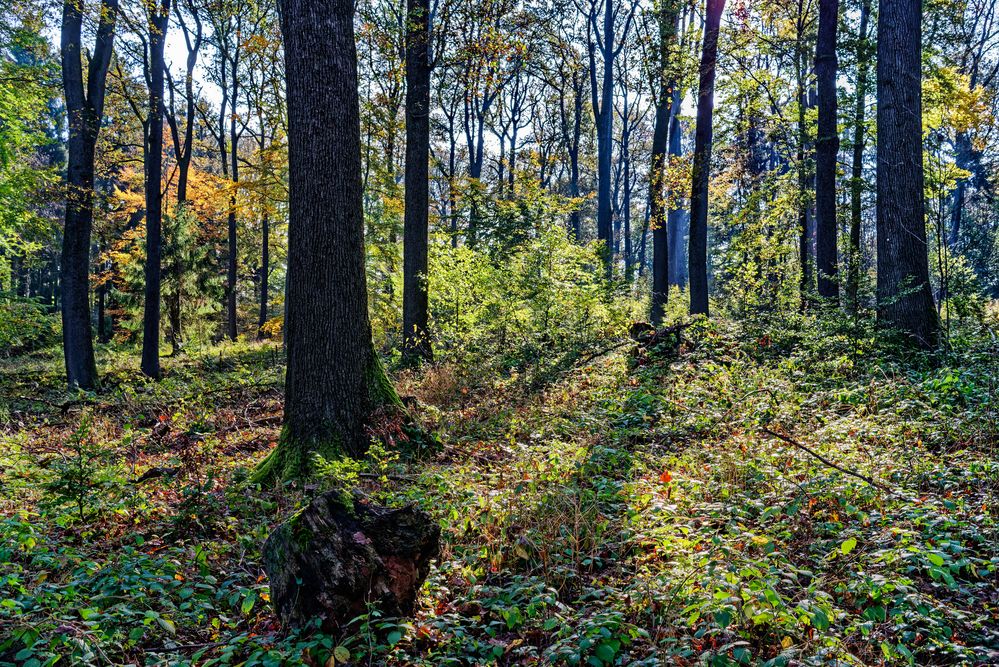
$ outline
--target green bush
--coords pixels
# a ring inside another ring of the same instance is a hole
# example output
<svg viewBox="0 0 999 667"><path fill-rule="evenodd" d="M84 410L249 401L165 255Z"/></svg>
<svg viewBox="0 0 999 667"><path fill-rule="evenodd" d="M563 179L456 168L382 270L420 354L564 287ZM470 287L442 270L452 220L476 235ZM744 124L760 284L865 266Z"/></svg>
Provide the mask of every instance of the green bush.
<svg viewBox="0 0 999 667"><path fill-rule="evenodd" d="M24 299L8 299L0 303L0 355L8 357L35 351L56 344L59 338L60 330L58 315L47 313L45 307L32 300Z"/></svg>
<svg viewBox="0 0 999 667"><path fill-rule="evenodd" d="M493 202L492 216L503 222L502 228L522 230L520 234L496 234L490 243L485 242L474 248L435 242L430 251L430 308L437 358L454 362L502 356L510 367L537 360L550 351L580 350L624 332L633 319L642 317L639 302L603 279L597 244L582 246L571 240L565 224L570 207L565 199L530 188L516 201Z"/></svg>

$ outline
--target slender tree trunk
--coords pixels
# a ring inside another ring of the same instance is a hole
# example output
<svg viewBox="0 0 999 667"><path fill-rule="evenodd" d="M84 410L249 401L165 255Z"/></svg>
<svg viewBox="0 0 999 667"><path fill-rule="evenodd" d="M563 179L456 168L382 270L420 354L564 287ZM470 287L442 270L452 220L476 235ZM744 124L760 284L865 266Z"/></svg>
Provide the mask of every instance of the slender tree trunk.
<svg viewBox="0 0 999 667"><path fill-rule="evenodd" d="M314 453L330 458L364 453L369 445L368 428L380 413L406 414L374 351L367 307L357 65L354 35L354 0L284 0L282 13L288 113L289 197L289 230L286 332L287 362L284 425L278 446L259 467L254 478L262 482L309 476Z"/></svg>
<svg viewBox="0 0 999 667"><path fill-rule="evenodd" d="M613 238L611 192L613 137L613 84L614 34L613 0L604 0L603 45L603 60L600 107L596 117L597 129L598 179L597 223L598 239L605 244L604 254L605 274L609 279L613 272Z"/></svg>
<svg viewBox="0 0 999 667"><path fill-rule="evenodd" d="M68 139L67 196L60 274L64 356L68 385L93 390L99 383L95 361L90 312L90 253L94 199L95 148L102 122L107 73L113 49L113 40L118 8L118 0L103 0L94 50L89 63L85 92L82 64L82 8L79 2L66 0L63 5L63 21L61 35L61 51L63 82L67 111L69 135Z"/></svg>
<svg viewBox="0 0 999 667"><path fill-rule="evenodd" d="M809 230L809 184L807 160L807 109L808 105L805 81L804 65L800 62L804 56L799 56L798 70L797 147L797 175L798 201L797 205L798 219L800 270L800 299L802 311L806 308L814 285L812 270L812 257Z"/></svg>
<svg viewBox="0 0 999 667"><path fill-rule="evenodd" d="M939 324L929 283L928 250L926 241L921 116L921 0L880 0L877 34L877 96L879 103L877 121L877 244L878 248L877 279L878 319L882 324L903 331L916 345L933 349L938 344Z"/></svg>
<svg viewBox="0 0 999 667"><path fill-rule="evenodd" d="M146 227L145 301L144 306L141 370L146 375L157 380L160 376L159 343L161 306L160 302L161 286L162 170L164 103L164 49L169 22L170 0L159 0L159 4L148 7L150 69L149 108L146 163L145 167Z"/></svg>
<svg viewBox="0 0 999 667"><path fill-rule="evenodd" d="M238 87L239 83L237 66L233 65L231 74L232 78L233 112L230 117L230 158L233 190L230 195L228 217L227 221L228 241L226 321L227 336L231 341L235 341L237 337L237 281L238 277L237 254L237 232L236 197L235 186L239 181L238 144L239 137L237 132L235 111L238 98Z"/></svg>
<svg viewBox="0 0 999 667"><path fill-rule="evenodd" d="M668 239L668 225L665 202L665 185L666 157L668 145L670 120L675 112L672 102L673 97L668 94L667 85L662 85L658 93L651 149L651 160L649 214L652 231L652 283L650 317L653 326L659 326L663 319L668 299L669 248Z"/></svg>
<svg viewBox="0 0 999 667"><path fill-rule="evenodd" d="M568 148L570 178L569 187L569 195L578 200L580 193L579 180L580 176L579 163L579 149L582 130L583 100L582 88L574 85L573 124L572 139ZM577 207L570 215L570 223L575 241L582 242L582 225L580 212Z"/></svg>
<svg viewBox="0 0 999 667"><path fill-rule="evenodd" d="M670 208L667 219L669 263L668 270L668 285L682 288L686 287L686 273L687 259L685 251L684 238L686 231L687 214L681 206L679 196L675 205ZM671 116L669 132L669 145L668 152L669 156L678 158L682 156L682 128L679 112L681 101L681 93L674 83L672 107L675 111Z"/></svg>
<svg viewBox="0 0 999 667"><path fill-rule="evenodd" d="M966 198L967 179L963 178L957 182L952 195L952 208L949 234L948 239L948 246L952 248L956 247L960 238L960 231ZM972 158L973 150L970 137L967 132L958 132L955 141L955 161L958 168L969 171L973 170Z"/></svg>
<svg viewBox="0 0 999 667"><path fill-rule="evenodd" d="M263 338L263 328L268 319L269 301L269 284L270 262L269 242L270 228L269 214L265 213L262 220L262 240L261 255L260 278L260 299L258 321L258 332L257 336L258 340Z"/></svg>
<svg viewBox="0 0 999 667"><path fill-rule="evenodd" d="M870 65L870 41L868 31L871 0L864 0L861 9L859 37L856 48L857 76L855 91L856 95L853 134L853 153L852 157L850 203L851 208L850 227L850 249L847 285L847 306L850 313L856 315L859 311L859 290L861 259L862 196L864 188L863 171L866 131L866 102Z"/></svg>
<svg viewBox="0 0 999 667"><path fill-rule="evenodd" d="M816 216L816 266L818 278L818 292L820 296L832 300L838 299L839 292L837 279L838 265L836 178L839 138L837 126L837 92L836 88L837 66L836 46L837 42L838 0L820 0L820 12L815 61L817 84L818 125L816 143Z"/></svg>
<svg viewBox="0 0 999 667"><path fill-rule="evenodd" d="M406 135L403 317L403 352L410 362L432 358L428 327L428 294L427 287L429 228L429 173L430 125L429 0L408 0L406 44Z"/></svg>
<svg viewBox="0 0 999 667"><path fill-rule="evenodd" d="M690 279L690 313L709 315L707 256L708 191L713 129L712 122L718 41L721 15L724 8L725 0L707 0L703 44L699 72L699 86L692 173L692 187L690 203L690 228L688 268Z"/></svg>

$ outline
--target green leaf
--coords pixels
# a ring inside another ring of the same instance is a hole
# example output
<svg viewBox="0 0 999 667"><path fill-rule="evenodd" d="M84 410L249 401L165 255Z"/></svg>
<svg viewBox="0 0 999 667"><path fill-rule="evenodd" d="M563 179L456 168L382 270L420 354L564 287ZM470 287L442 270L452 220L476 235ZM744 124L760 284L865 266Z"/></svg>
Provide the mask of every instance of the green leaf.
<svg viewBox="0 0 999 667"><path fill-rule="evenodd" d="M396 630L389 633L386 638L389 645L393 646L398 643L401 639L403 635L402 631Z"/></svg>
<svg viewBox="0 0 999 667"><path fill-rule="evenodd" d="M927 557L930 562L934 565L938 567L942 566L944 563L944 559L940 554L932 553L927 553Z"/></svg>
<svg viewBox="0 0 999 667"><path fill-rule="evenodd" d="M843 542L841 545L840 550L843 555L849 554L857 545L857 540L851 537Z"/></svg>
<svg viewBox="0 0 999 667"><path fill-rule="evenodd" d="M619 646L619 644L615 642L604 642L599 644L595 650L596 657L605 663L612 663L617 653Z"/></svg>
<svg viewBox="0 0 999 667"><path fill-rule="evenodd" d="M720 628L724 629L730 624L731 620L731 613L725 609L721 611L715 612L714 617L715 622Z"/></svg>
<svg viewBox="0 0 999 667"><path fill-rule="evenodd" d="M245 597L242 602L241 606L241 610L243 614L248 614L253 608L256 601L256 594L252 594Z"/></svg>
<svg viewBox="0 0 999 667"><path fill-rule="evenodd" d="M90 608L81 608L79 611L81 618L85 621L89 620L100 613L98 610Z"/></svg>
<svg viewBox="0 0 999 667"><path fill-rule="evenodd" d="M341 663L348 662L351 656L349 651L346 647L342 646L337 646L333 652L333 656L336 661Z"/></svg>
<svg viewBox="0 0 999 667"><path fill-rule="evenodd" d="M169 619L162 617L157 617L156 619L159 625L171 635L176 635L176 627L173 621Z"/></svg>

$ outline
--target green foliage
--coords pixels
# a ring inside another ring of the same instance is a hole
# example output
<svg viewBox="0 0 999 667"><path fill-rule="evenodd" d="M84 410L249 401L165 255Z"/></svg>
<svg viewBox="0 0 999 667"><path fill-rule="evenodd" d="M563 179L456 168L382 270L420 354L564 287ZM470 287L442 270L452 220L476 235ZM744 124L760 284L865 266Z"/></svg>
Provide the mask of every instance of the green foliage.
<svg viewBox="0 0 999 667"><path fill-rule="evenodd" d="M71 435L62 453L51 460L48 469L52 476L43 486L50 496L45 503L58 510L70 506L76 511L76 521L83 523L91 516L113 506L116 496L121 493L121 469L110 460L108 449L98 442L91 430L92 425L91 418L85 414L76 430Z"/></svg>
<svg viewBox="0 0 999 667"><path fill-rule="evenodd" d="M58 342L61 327L57 315L50 314L45 307L33 300L5 298L0 294L0 356L11 356L28 353L48 347Z"/></svg>
<svg viewBox="0 0 999 667"><path fill-rule="evenodd" d="M494 359L509 368L521 368L561 352L582 350L623 333L634 318L642 316L640 306L599 277L600 259L595 245L581 246L570 240L565 221L570 203L534 188L515 201L495 202L493 231L477 249L438 243L431 246L430 269L431 329L435 337L435 350L440 359L465 363Z"/></svg>

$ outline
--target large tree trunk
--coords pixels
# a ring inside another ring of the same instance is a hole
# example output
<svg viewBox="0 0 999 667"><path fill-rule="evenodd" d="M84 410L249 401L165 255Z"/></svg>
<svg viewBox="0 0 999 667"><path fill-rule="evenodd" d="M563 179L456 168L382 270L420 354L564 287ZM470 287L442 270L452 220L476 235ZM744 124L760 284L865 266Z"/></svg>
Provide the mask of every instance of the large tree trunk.
<svg viewBox="0 0 999 667"><path fill-rule="evenodd" d="M920 346L933 349L938 343L939 326L929 282L928 257L925 223L921 111L921 0L880 0L877 34L877 95L879 103L877 121L877 244L878 248L877 281L878 319L884 325L899 329Z"/></svg>
<svg viewBox="0 0 999 667"><path fill-rule="evenodd" d="M382 421L404 419L405 412L374 351L368 312L365 268L359 110L353 18L354 0L286 0L283 5L282 26L284 41L288 118L289 185L288 275L286 305L286 332L287 360L284 426L278 446L255 472L258 481L309 477L314 453L328 458L364 454L369 444L369 428L378 428Z"/></svg>
<svg viewBox="0 0 999 667"><path fill-rule="evenodd" d="M158 379L160 375L159 355L161 271L162 181L162 165L164 106L164 49L169 22L170 0L160 0L159 5L153 4L148 7L150 69L149 76L149 109L146 162L145 168L146 232L145 295L143 326L143 341L141 359L141 370L147 376Z"/></svg>
<svg viewBox="0 0 999 667"><path fill-rule="evenodd" d="M725 0L707 0L703 44L699 72L699 85L692 173L692 185L690 205L689 257L688 266L690 281L690 313L709 315L707 257L708 190L713 129L712 122L718 41L721 15L724 8Z"/></svg>
<svg viewBox="0 0 999 667"><path fill-rule="evenodd" d="M815 61L817 89L818 123L816 145L815 215L816 219L816 265L818 280L818 292L820 296L833 300L838 299L837 226L836 176L839 141L837 126L837 92L836 88L837 62L836 50L838 14L838 0L820 0L820 12Z"/></svg>
<svg viewBox="0 0 999 667"><path fill-rule="evenodd" d="M430 118L429 0L408 0L406 46L406 148L405 181L403 320L403 353L409 362L431 359L431 350L428 328L428 296L427 285L429 230L429 176Z"/></svg>
<svg viewBox="0 0 999 667"><path fill-rule="evenodd" d="M61 35L61 50L63 81L68 120L68 135L67 199L60 270L64 357L68 384L85 389L97 388L99 382L95 360L90 313L89 276L94 197L95 148L102 121L106 79L113 48L113 40L118 8L118 0L103 0L95 46L89 65L85 93L82 64L82 9L80 3L67 0L63 5L63 21Z"/></svg>

